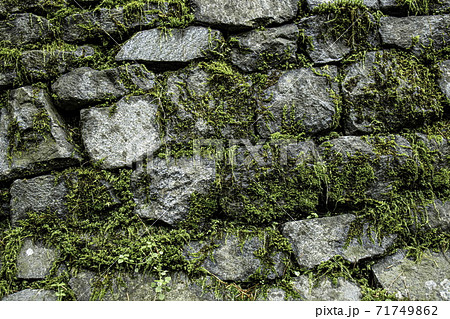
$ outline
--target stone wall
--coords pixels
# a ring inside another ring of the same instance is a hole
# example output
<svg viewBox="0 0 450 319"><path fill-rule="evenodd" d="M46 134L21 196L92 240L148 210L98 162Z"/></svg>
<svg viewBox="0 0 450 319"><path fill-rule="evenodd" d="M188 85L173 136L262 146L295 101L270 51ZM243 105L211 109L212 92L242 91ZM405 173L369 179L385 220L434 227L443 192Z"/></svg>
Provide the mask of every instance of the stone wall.
<svg viewBox="0 0 450 319"><path fill-rule="evenodd" d="M0 298L7 300L450 300L450 141L450 2L446 0L407 1L403 0L339 0L329 3L323 0L135 0L0 0L0 281Z"/></svg>

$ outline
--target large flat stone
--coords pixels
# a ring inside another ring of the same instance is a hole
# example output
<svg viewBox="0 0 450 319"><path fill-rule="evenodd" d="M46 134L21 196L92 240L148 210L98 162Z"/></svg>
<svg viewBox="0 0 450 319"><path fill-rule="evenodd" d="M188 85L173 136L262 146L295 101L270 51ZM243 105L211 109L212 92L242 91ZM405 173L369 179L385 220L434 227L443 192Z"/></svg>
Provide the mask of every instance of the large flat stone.
<svg viewBox="0 0 450 319"><path fill-rule="evenodd" d="M52 25L45 18L29 13L23 13L19 14L12 14L8 20L0 21L0 34L2 34L2 40L11 43L12 45L20 47L29 44L35 43L51 35L52 34L51 29Z"/></svg>
<svg viewBox="0 0 450 319"><path fill-rule="evenodd" d="M233 0L193 0L192 3L194 10L195 18L199 23L232 30L247 29L254 28L263 24L265 25L282 24L294 19L297 12L297 0L249 0L245 1Z"/></svg>
<svg viewBox="0 0 450 319"><path fill-rule="evenodd" d="M307 5L310 10L312 10L318 7L319 5L330 4L339 0L306 0ZM375 10L379 8L379 1L377 0L363 0L363 4L369 8L374 9L376 9Z"/></svg>
<svg viewBox="0 0 450 319"><path fill-rule="evenodd" d="M55 292L51 290L30 289L26 289L20 291L13 294L8 295L2 298L2 301L57 301L58 299Z"/></svg>
<svg viewBox="0 0 450 319"><path fill-rule="evenodd" d="M407 258L404 250L383 259L372 267L376 278L380 283L389 293L394 294L399 298L405 298L415 301L426 301L439 300L446 301L450 300L450 253L435 253L430 251L426 251L421 260L417 263Z"/></svg>
<svg viewBox="0 0 450 319"><path fill-rule="evenodd" d="M81 109L81 132L84 145L89 156L94 161L101 161L101 167L108 168L130 167L136 162L142 160L144 156L150 156L160 145L159 127L156 118L158 108L153 98L149 96L133 96L119 100L113 110L112 107L100 108Z"/></svg>
<svg viewBox="0 0 450 319"><path fill-rule="evenodd" d="M221 39L221 32L202 27L193 26L185 29L173 29L169 35L158 29L145 30L137 33L123 45L116 57L116 61L140 61L148 63L152 63L157 67L172 65L186 64L194 60L205 57L205 51L216 48L218 44L217 40Z"/></svg>
<svg viewBox="0 0 450 319"><path fill-rule="evenodd" d="M48 248L39 243L35 243L30 239L25 239L24 243L18 255L17 260L17 278L24 279L42 279L49 275L54 263L58 256L58 254L56 250L52 248Z"/></svg>

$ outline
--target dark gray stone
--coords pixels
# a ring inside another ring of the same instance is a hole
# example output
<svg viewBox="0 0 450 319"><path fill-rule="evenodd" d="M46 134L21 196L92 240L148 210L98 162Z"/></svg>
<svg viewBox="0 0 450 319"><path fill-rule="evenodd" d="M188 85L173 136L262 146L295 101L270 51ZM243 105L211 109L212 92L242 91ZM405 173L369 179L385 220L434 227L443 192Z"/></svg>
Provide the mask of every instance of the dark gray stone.
<svg viewBox="0 0 450 319"><path fill-rule="evenodd" d="M0 71L0 89L2 89L13 86L16 82L18 78L16 70L12 67L8 65L7 67L5 62L4 61L0 61L0 65L1 65L2 63L5 68L3 68L4 69ZM2 67L0 66L0 70Z"/></svg>
<svg viewBox="0 0 450 319"><path fill-rule="evenodd" d="M300 300L309 301L360 301L362 297L361 289L355 284L341 277L337 278L337 283L333 283L330 278L321 278L318 283L312 281L306 276L302 276L293 278L293 289L301 295Z"/></svg>
<svg viewBox="0 0 450 319"><path fill-rule="evenodd" d="M446 97L450 100L450 60L442 61L439 65L440 70L442 74L439 80L439 84L442 91Z"/></svg>
<svg viewBox="0 0 450 319"><path fill-rule="evenodd" d="M147 71L142 65L132 65L98 71L88 67L81 67L63 75L54 82L52 88L59 100L58 106L63 109L68 110L74 110L82 108L90 104L94 104L112 98L119 98L131 92L129 88L124 85L124 79L129 79L136 88L147 90L153 87L155 76L152 72Z"/></svg>
<svg viewBox="0 0 450 319"><path fill-rule="evenodd" d="M0 110L0 180L8 180L16 178L49 171L53 169L69 166L77 163L79 158L73 146L68 139L68 135L64 127L64 122L55 109L49 96L44 90L28 86L11 91L7 107Z"/></svg>
<svg viewBox="0 0 450 319"><path fill-rule="evenodd" d="M255 256L255 253L265 248L264 239L257 236L250 236L243 241L239 239L235 234L224 233L222 239L216 239L210 244L219 246L206 253L204 249L205 244L198 242L192 242L187 245L185 249L185 254L188 260L195 260L198 258L205 258L201 265L209 272L217 276L220 280L231 281L247 281L249 277L254 274L259 273L269 279L274 279L282 276L285 269L285 265L282 259L286 257L282 252L273 252L270 256L273 262L273 267L268 266Z"/></svg>
<svg viewBox="0 0 450 319"><path fill-rule="evenodd" d="M90 271L81 271L71 278L68 283L70 287L73 291L76 297L76 301L89 301L91 297L93 290L93 286L95 282L95 273Z"/></svg>
<svg viewBox="0 0 450 319"><path fill-rule="evenodd" d="M135 191L135 201L137 205L135 211L140 217L154 219L163 221L171 225L174 225L183 220L189 215L190 199L193 194L204 194L210 189L215 179L216 172L215 167L216 163L212 159L192 157L184 157L177 159L172 158L168 159L153 158L147 165L146 170L141 172L136 171L133 178L137 187ZM149 185L147 185L141 181L146 180Z"/></svg>
<svg viewBox="0 0 450 319"><path fill-rule="evenodd" d="M57 301L58 299L56 295L56 292L51 290L29 289L27 289L8 295L2 298L2 301Z"/></svg>
<svg viewBox="0 0 450 319"><path fill-rule="evenodd" d="M397 298L406 298L413 301L434 301L439 300L446 301L450 300L450 253L446 252L445 254L426 251L419 262L415 262L407 258L405 251L400 251L395 254L387 257L383 259L372 267L374 273L381 286L387 290L390 294L395 294Z"/></svg>
<svg viewBox="0 0 450 319"><path fill-rule="evenodd" d="M46 247L39 243L35 243L30 239L25 239L22 247L18 255L17 260L17 278L22 279L42 279L49 275L51 269L55 261L58 257L58 253L55 249Z"/></svg>
<svg viewBox="0 0 450 319"><path fill-rule="evenodd" d="M330 76L332 80L337 74L337 68L331 65L328 70L323 71L324 76L318 75L310 69L298 69L285 72L280 78L277 83L266 90L264 95L270 102L263 102L260 116L257 124L258 132L262 137L270 137L272 133L280 132L283 128L287 130L299 130L311 134L315 134L329 130L336 126L338 114L336 108L334 97L331 91L338 95L339 89L336 83L325 75ZM297 134L300 132L292 131Z"/></svg>
<svg viewBox="0 0 450 319"><path fill-rule="evenodd" d="M245 72L257 71L259 69L274 68L279 67L286 63L292 63L296 61L297 44L297 40L299 32L297 26L293 24L289 24L274 28L269 28L262 30L255 30L235 36L233 37L238 41L232 44L234 47L231 53L231 62Z"/></svg>
<svg viewBox="0 0 450 319"><path fill-rule="evenodd" d="M67 195L68 191L63 181L57 181L55 177L50 175L36 177L31 179L19 180L14 181L11 187L11 220L13 225L20 219L25 219L28 212L44 212L51 211L56 213L61 216L67 214L67 208L65 205L65 196Z"/></svg>
<svg viewBox="0 0 450 319"><path fill-rule="evenodd" d="M102 168L108 168L131 167L133 163L141 160L145 156L149 156L160 147L160 136L159 127L156 118L158 106L152 97L144 96L133 96L119 100L114 107L81 109L81 129L82 139L89 157L94 161L101 161Z"/></svg>
<svg viewBox="0 0 450 319"><path fill-rule="evenodd" d="M349 112L344 121L345 135L353 135L357 133L367 134L377 132L391 132L406 127L411 127L415 125L422 125L424 121L429 121L433 118L438 117L438 90L432 87L423 79L426 75L421 66L404 55L391 51L371 51L366 54L363 61L357 62L345 68L345 76L342 82L342 90L345 106ZM417 64L417 72L405 72L405 63ZM398 79L396 84L391 84L386 88L387 82L391 83L394 76ZM395 89L395 94L390 92ZM409 98L410 104L406 102Z"/></svg>
<svg viewBox="0 0 450 319"><path fill-rule="evenodd" d="M21 14L12 14L8 20L0 21L0 34L2 34L2 41L10 42L14 46L20 47L28 44L32 44L37 42L52 35L51 29L52 25L45 18L28 13Z"/></svg>
<svg viewBox="0 0 450 319"><path fill-rule="evenodd" d="M428 227L433 228L440 228L446 231L450 231L450 201L446 201L444 202L440 200L435 200L432 204L425 206L425 213L424 220L421 222L426 222Z"/></svg>
<svg viewBox="0 0 450 319"><path fill-rule="evenodd" d="M238 30L254 28L260 25L267 25L282 24L294 19L298 9L296 0L250 0L246 1L230 0L192 0L196 22L197 21L204 24L231 30Z"/></svg>
<svg viewBox="0 0 450 319"><path fill-rule="evenodd" d="M140 61L148 63L154 63L156 67L164 65L173 65L186 64L191 61L205 57L205 51L217 48L218 42L222 37L221 32L202 27L191 26L185 29L173 29L169 35L158 29L145 30L137 33L123 45L116 57L116 61Z"/></svg>
<svg viewBox="0 0 450 319"><path fill-rule="evenodd" d="M347 214L338 216L304 220L285 223L282 230L283 235L288 239L292 246L297 261L301 267L306 267L311 268L319 264L328 260L337 255L341 255L345 259L354 263L362 259L383 254L394 242L394 237L385 237L380 243L373 232L369 233L367 225L364 227L360 242L357 238L353 238L347 246L346 244L351 224L356 220L354 215Z"/></svg>
<svg viewBox="0 0 450 319"><path fill-rule="evenodd" d="M424 51L423 47L431 46L433 49L438 50L444 48L450 41L450 15L437 15L433 16L424 16L398 17L382 17L380 21L380 27L379 32L381 36L382 44L386 46L392 46L411 51L414 55L420 55Z"/></svg>
<svg viewBox="0 0 450 319"><path fill-rule="evenodd" d="M308 54L315 64L321 64L340 61L351 51L350 47L346 45L345 37L342 37L336 40L327 34L328 26L327 22L330 18L326 16L311 16L300 20L298 27L304 31L304 35L311 38L312 44L306 48Z"/></svg>
<svg viewBox="0 0 450 319"><path fill-rule="evenodd" d="M324 4L335 2L338 0L306 0L306 2L308 6L309 9L312 10L319 6L319 5ZM377 10L379 7L379 0L363 0L363 4L369 8Z"/></svg>

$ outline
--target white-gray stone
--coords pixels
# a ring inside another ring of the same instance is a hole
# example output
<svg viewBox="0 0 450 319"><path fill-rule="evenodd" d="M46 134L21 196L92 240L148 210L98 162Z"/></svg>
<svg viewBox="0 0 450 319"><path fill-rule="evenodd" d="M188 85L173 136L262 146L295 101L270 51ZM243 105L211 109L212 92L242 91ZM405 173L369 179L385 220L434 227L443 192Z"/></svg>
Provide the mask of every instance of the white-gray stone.
<svg viewBox="0 0 450 319"><path fill-rule="evenodd" d="M55 292L51 290L30 289L27 289L8 295L2 298L2 301L57 301L58 299Z"/></svg>
<svg viewBox="0 0 450 319"><path fill-rule="evenodd" d="M49 275L51 269L54 263L58 256L58 253L55 249L46 247L39 243L35 243L30 239L25 239L22 247L18 255L17 260L17 278L24 279L42 279Z"/></svg>
<svg viewBox="0 0 450 319"><path fill-rule="evenodd" d="M154 63L156 67L171 64L185 64L194 60L205 57L205 51L216 48L218 45L217 41L222 37L220 32L203 27L192 26L185 29L173 29L169 34L157 29L145 30L137 33L123 45L116 57L116 61L140 61L148 63Z"/></svg>
<svg viewBox="0 0 450 319"><path fill-rule="evenodd" d="M115 107L82 109L81 112L81 132L84 145L89 156L94 161L101 161L101 167L108 168L130 167L135 163L143 159L144 156L151 156L153 152L159 148L160 144L159 127L156 118L158 107L154 99L149 96L133 96L119 100Z"/></svg>
<svg viewBox="0 0 450 319"><path fill-rule="evenodd" d="M65 205L65 198L68 192L68 191L63 181L56 181L55 177L50 175L36 177L31 179L17 180L14 181L11 187L11 199L10 203L11 211L11 221L14 225L18 220L27 218L27 213L32 212L45 212L49 211L54 212L61 216L67 213L67 208Z"/></svg>
<svg viewBox="0 0 450 319"><path fill-rule="evenodd" d="M447 60L440 63L439 62L439 67L441 72L441 76L439 80L439 84L442 91L446 97L450 100L450 60Z"/></svg>
<svg viewBox="0 0 450 319"><path fill-rule="evenodd" d="M195 19L200 23L217 27L225 28L230 30L247 29L254 28L262 24L282 24L294 19L297 12L297 0L248 0L244 1L234 0L193 0L192 5L194 9Z"/></svg>
<svg viewBox="0 0 450 319"><path fill-rule="evenodd" d="M428 301L435 300L450 301L450 254L447 250L446 254L432 252L428 250L424 252L422 259L418 262L408 259L405 251L400 251L393 255L386 257L372 267L374 273L377 279L383 287L391 294L395 294L397 298L404 298L415 301Z"/></svg>
<svg viewBox="0 0 450 319"><path fill-rule="evenodd" d="M315 9L317 7L322 4L332 3L337 1L339 0L306 0L308 7L311 10ZM379 8L379 0L363 0L363 4L369 8L374 9L376 9L375 10Z"/></svg>
<svg viewBox="0 0 450 319"><path fill-rule="evenodd" d="M362 298L361 290L357 285L341 277L338 278L336 284L332 282L329 278L321 278L318 283L312 281L306 276L300 276L293 279L293 288L301 295L300 300L309 301L358 301Z"/></svg>

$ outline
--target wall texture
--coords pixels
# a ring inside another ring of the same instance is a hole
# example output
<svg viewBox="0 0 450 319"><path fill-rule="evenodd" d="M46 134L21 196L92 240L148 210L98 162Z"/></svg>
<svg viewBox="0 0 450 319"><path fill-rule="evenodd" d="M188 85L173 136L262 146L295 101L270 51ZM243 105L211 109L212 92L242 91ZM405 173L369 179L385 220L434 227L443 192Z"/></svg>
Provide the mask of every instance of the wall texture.
<svg viewBox="0 0 450 319"><path fill-rule="evenodd" d="M11 300L450 300L450 121L450 2L446 0L339 0L330 4L320 0L103 0L0 0L0 299Z"/></svg>

